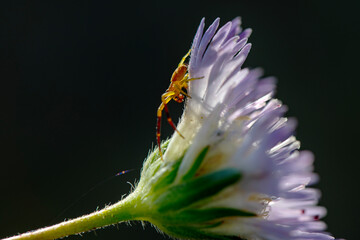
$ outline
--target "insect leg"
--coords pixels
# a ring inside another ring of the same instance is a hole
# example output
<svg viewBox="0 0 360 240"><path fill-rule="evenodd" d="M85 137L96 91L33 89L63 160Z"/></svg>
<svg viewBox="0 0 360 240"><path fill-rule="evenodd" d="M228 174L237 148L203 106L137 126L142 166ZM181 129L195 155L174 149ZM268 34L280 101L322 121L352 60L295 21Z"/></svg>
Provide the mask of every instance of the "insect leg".
<svg viewBox="0 0 360 240"><path fill-rule="evenodd" d="M185 82L189 82L195 80L201 79L205 77L199 77L197 78L190 78L185 80Z"/></svg>
<svg viewBox="0 0 360 240"><path fill-rule="evenodd" d="M161 138L160 140L161 132L161 123L162 111L164 107L164 103L162 102L157 111L157 117L156 134L157 143L159 151L159 153L162 160L163 158L163 157L161 149Z"/></svg>
<svg viewBox="0 0 360 240"><path fill-rule="evenodd" d="M184 63L186 59L189 55L191 51L191 48L187 53L181 60L178 66L179 67L184 64Z"/></svg>
<svg viewBox="0 0 360 240"><path fill-rule="evenodd" d="M159 151L159 153L162 160L163 158L163 157L161 149L161 122L162 112L167 103L172 99L172 96L176 93L172 92L167 92L163 94L161 98L162 102L158 108L157 112L157 116L156 135L157 143Z"/></svg>
<svg viewBox="0 0 360 240"><path fill-rule="evenodd" d="M189 74L187 73L180 82L182 83L180 84L187 84L188 82L204 78L204 75L203 77L193 78L189 78Z"/></svg>
<svg viewBox="0 0 360 240"><path fill-rule="evenodd" d="M164 108L167 118L168 123L169 123L174 130L183 138L185 137L178 131L171 118L170 115L167 105L168 104L164 104Z"/></svg>
<svg viewBox="0 0 360 240"><path fill-rule="evenodd" d="M189 98L192 98L178 86L174 86L179 92Z"/></svg>

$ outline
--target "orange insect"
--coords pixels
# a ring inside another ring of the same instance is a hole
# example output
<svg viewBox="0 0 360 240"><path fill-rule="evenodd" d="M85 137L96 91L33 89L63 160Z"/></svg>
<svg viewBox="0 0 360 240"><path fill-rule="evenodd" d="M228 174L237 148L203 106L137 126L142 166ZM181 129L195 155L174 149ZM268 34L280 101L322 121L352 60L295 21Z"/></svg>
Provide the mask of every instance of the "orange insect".
<svg viewBox="0 0 360 240"><path fill-rule="evenodd" d="M175 131L183 138L184 138L182 134L178 131L171 118L168 109L167 105L170 100L174 100L179 103L182 103L186 97L191 98L187 93L188 86L188 82L194 80L203 78L190 78L187 72L188 68L188 64L184 63L186 59L190 54L191 50L188 51L188 52L182 59L173 73L171 78L169 87L161 97L162 102L158 108L157 113L157 121L156 134L159 151L161 158L163 159L161 148L161 138L160 140L161 132L161 123L162 111L165 110L168 122Z"/></svg>

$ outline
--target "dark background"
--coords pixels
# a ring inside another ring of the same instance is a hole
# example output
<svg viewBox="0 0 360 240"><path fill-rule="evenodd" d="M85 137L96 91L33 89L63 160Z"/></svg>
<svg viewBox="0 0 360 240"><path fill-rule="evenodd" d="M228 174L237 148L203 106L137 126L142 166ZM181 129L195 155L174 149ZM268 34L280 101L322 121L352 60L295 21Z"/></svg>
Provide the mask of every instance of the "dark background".
<svg viewBox="0 0 360 240"><path fill-rule="evenodd" d="M347 1L256 1L162 1L128 1L124 4L119 1L0 1L0 88L1 94L0 141L0 238L47 225L66 207L98 183L119 171L133 168L137 170L109 181L92 191L58 219L71 218L90 212L109 203L113 203L130 190L130 183L138 178L142 162L155 141L156 110L160 102L160 96L169 84L169 79L178 62L190 47L195 32L202 17L206 17L207 26L219 15L222 25L240 14L244 27L252 27L254 31L250 41L254 45L245 66L264 68L266 75L274 75L279 79L277 96L290 108L288 116L295 116L299 121L297 136L302 142L302 149L311 149L316 155L315 170L322 178L317 186L324 192L320 203L328 208L328 216L324 219L335 236L350 239L358 239L359 213L358 133L359 57L359 6ZM124 224L87 234L83 238L74 235L68 239L166 239L148 225L144 231L138 222L130 228ZM169 106L175 120L180 116L182 105L173 103ZM164 124L163 139L172 133L171 128Z"/></svg>

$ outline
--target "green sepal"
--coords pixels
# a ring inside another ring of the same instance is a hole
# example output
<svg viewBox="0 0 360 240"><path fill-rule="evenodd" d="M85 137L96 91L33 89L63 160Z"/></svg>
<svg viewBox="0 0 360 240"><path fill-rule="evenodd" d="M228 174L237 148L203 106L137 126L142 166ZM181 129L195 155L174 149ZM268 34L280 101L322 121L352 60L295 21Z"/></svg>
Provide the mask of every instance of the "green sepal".
<svg viewBox="0 0 360 240"><path fill-rule="evenodd" d="M178 210L194 203L198 201L214 195L229 186L235 183L241 179L241 173L237 170L228 168L204 175L183 183L167 188L154 202L154 206L159 206L158 211L160 212L172 210Z"/></svg>
<svg viewBox="0 0 360 240"><path fill-rule="evenodd" d="M172 221L178 221L184 223L189 223L187 222L195 223L199 223L203 222L212 221L216 219L227 217L252 217L256 216L256 214L238 209L230 208L223 208L219 207L221 208L199 209L191 209L182 211L178 213L176 213L175 219L172 219Z"/></svg>
<svg viewBox="0 0 360 240"><path fill-rule="evenodd" d="M152 190L155 192L161 189L166 187L174 182L175 179L180 165L182 160L182 158L181 157L178 161L170 162L166 163L169 165L165 167L167 170L160 176L158 178L157 182L153 185Z"/></svg>
<svg viewBox="0 0 360 240"><path fill-rule="evenodd" d="M164 161L162 161L160 155L159 150L160 149L156 148L154 150L147 158L144 162L143 165L141 172L141 176L140 179L148 179L148 180L156 175L160 169ZM169 140L165 140L161 145L163 150L166 151L166 149L169 143Z"/></svg>
<svg viewBox="0 0 360 240"><path fill-rule="evenodd" d="M202 163L210 147L211 146L207 146L201 151L195 160L192 166L189 170L181 179L185 181L188 180L194 177L198 169Z"/></svg>
<svg viewBox="0 0 360 240"><path fill-rule="evenodd" d="M160 153L158 148L156 147L152 152L147 158L145 162L144 161L143 169L146 169L152 164L156 161L160 159ZM170 140L167 139L161 143L161 148L163 152L163 155L166 152L168 145L170 141Z"/></svg>
<svg viewBox="0 0 360 240"><path fill-rule="evenodd" d="M240 237L236 236L227 236L215 234L210 232L206 232L194 227L178 226L167 226L166 228L168 234L174 236L174 237L178 237L182 239L186 238L187 239L198 239L217 240L242 240Z"/></svg>

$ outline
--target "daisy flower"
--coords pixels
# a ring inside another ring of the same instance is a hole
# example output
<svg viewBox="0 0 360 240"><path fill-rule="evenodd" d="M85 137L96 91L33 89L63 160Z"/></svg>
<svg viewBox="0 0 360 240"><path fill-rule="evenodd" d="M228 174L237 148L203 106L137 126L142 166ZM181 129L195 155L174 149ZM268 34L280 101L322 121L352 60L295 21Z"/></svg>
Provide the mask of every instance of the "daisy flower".
<svg viewBox="0 0 360 240"><path fill-rule="evenodd" d="M188 92L191 98L187 99L185 110L178 127L184 138L175 133L170 140L164 158L166 162L181 160L174 183L179 185L191 173L195 179L205 178L213 174L215 176L223 171L230 171L223 174L238 174L239 179L204 199L199 199L184 207L184 211L215 211L214 209L224 209L218 218L214 217L209 223L217 225L210 227L204 221L202 228L194 223L194 235L203 232L213 234L220 238L226 236L235 236L244 239L334 239L323 231L326 226L319 219L325 215L326 211L323 207L316 206L320 195L318 190L307 187L317 181L317 176L313 171L313 154L307 151L298 151L300 144L293 135L296 124L296 120L283 117L286 109L279 100L273 98L275 87L275 78L261 78L262 70L241 68L252 46L247 41L252 29L241 30L239 17L219 28L219 18L204 32L204 18L201 22L193 42L190 61L188 65L190 78L203 78L195 81L191 81ZM227 216L225 209L232 212Z"/></svg>
<svg viewBox="0 0 360 240"><path fill-rule="evenodd" d="M317 181L317 176L313 171L313 156L311 152L299 150L300 144L293 135L296 125L296 120L283 117L287 109L279 100L273 98L276 81L271 77L262 78L262 70L242 67L252 45L247 42L252 30L240 28L240 17L219 28L219 19L216 19L206 31L202 20L193 41L188 69L189 78L197 78L189 83L187 94L192 98L187 98L184 111L177 128L183 137L175 132L171 138L162 144L163 158L157 148L150 154L144 163L140 179L135 188L127 197L115 204L94 213L47 228L17 236L11 239L25 239L26 236L52 239L101 227L124 221L135 220L150 222L158 229L170 236L180 239L225 239L268 240L324 240L335 239L324 231L326 225L320 220L326 213L325 208L318 206L319 191L308 186Z"/></svg>

